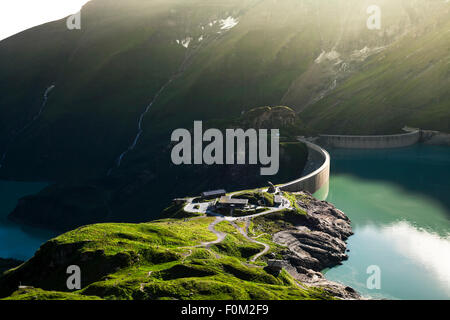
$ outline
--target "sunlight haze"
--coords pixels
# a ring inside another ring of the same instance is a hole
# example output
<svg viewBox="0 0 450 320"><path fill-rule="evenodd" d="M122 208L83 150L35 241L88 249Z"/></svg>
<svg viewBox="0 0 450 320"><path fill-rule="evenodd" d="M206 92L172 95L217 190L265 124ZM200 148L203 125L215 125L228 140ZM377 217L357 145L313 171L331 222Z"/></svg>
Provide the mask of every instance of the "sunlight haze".
<svg viewBox="0 0 450 320"><path fill-rule="evenodd" d="M90 0L9 0L0 2L0 41L15 34L38 25L63 18L71 14L78 12L83 5Z"/></svg>

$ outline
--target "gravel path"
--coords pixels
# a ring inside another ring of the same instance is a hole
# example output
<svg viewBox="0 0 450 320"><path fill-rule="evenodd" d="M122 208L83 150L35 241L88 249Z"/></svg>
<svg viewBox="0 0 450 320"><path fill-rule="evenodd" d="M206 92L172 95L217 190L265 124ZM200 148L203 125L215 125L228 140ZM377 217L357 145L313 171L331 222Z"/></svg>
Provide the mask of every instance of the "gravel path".
<svg viewBox="0 0 450 320"><path fill-rule="evenodd" d="M244 229L240 228L235 222L230 222L248 241L264 246L264 249L260 252L252 257L250 260L252 262L256 261L259 257L264 255L270 250L270 246L265 243L261 242L258 241L248 236L247 229L249 221L249 219L246 219L246 228Z"/></svg>

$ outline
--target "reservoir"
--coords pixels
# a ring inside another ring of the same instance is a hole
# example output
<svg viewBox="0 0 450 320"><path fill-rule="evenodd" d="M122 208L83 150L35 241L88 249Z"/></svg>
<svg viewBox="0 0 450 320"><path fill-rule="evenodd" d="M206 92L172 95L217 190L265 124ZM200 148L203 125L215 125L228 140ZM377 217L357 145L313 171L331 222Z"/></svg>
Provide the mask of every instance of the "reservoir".
<svg viewBox="0 0 450 320"><path fill-rule="evenodd" d="M15 182L9 181L0 181L0 258L13 258L21 260L26 260L32 257L42 243L54 237L56 233L44 230L26 227L8 221L7 216L15 207L19 199L24 196L36 193L47 185L43 183Z"/></svg>
<svg viewBox="0 0 450 320"><path fill-rule="evenodd" d="M331 157L331 169L330 188L327 200L346 213L352 221L354 235L348 239L349 259L339 266L325 271L326 278L352 287L366 297L396 299L450 299L450 147L416 145L411 147L385 150L355 150L339 149L329 150ZM0 257L25 260L31 257L43 242L57 235L53 232L23 227L8 221L7 216L14 208L18 199L26 195L36 193L47 185L40 183L31 183L0 181ZM366 269L376 265L380 271L380 289L367 289L366 282L369 276Z"/></svg>
<svg viewBox="0 0 450 320"><path fill-rule="evenodd" d="M340 282L352 287L366 297L394 299L450 299L450 147L419 145L410 147L386 150L360 150L338 149L330 150L331 160L331 173L329 194L327 200L346 213L351 220L354 234L348 241L349 259L341 265L326 271L325 275L327 279ZM380 271L380 289L367 289L366 281L374 272L367 273L368 266L378 266Z"/></svg>

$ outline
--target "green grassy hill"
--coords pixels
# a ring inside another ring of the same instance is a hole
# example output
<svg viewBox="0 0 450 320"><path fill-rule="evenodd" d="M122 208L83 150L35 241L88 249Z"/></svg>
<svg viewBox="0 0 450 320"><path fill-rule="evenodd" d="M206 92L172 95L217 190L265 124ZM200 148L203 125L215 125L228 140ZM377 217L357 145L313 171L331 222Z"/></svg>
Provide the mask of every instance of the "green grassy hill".
<svg viewBox="0 0 450 320"><path fill-rule="evenodd" d="M215 226L215 230L226 233L226 237L220 244L206 245L217 238L207 227L216 219L212 217L200 217L189 220L183 219L164 219L148 223L134 224L100 224L82 227L62 235L44 244L36 253L34 257L17 268L9 270L0 277L0 297L10 300L30 300L139 299L181 299L185 300L214 299L271 299L335 299L326 289L302 285L295 280L284 270L277 274L265 269L267 257L263 257L253 263L250 258L262 250L263 246L248 240L229 222L223 221ZM82 273L82 289L69 292L66 286L66 268L73 264L78 265ZM271 241L272 235L264 231L263 225L251 223L251 234L270 246L269 254L275 255L284 248ZM285 216L293 220L298 213L286 211ZM280 215L272 225L284 223ZM29 287L16 290L19 282Z"/></svg>

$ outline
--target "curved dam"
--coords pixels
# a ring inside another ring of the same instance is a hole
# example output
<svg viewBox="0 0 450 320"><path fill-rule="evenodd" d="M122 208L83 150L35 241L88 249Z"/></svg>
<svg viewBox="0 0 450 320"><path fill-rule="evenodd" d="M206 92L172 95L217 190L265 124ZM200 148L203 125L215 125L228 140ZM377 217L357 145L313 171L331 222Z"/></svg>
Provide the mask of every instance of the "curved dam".
<svg viewBox="0 0 450 320"><path fill-rule="evenodd" d="M296 180L280 185L279 188L283 191L293 192L306 191L312 194L320 191L320 195L315 195L319 198L324 199L327 197L329 189L330 163L330 157L328 152L324 149L317 145L307 141L301 140L303 142L307 145L309 152L308 159L308 163L319 164L320 166L315 165L316 169L310 173Z"/></svg>
<svg viewBox="0 0 450 320"><path fill-rule="evenodd" d="M419 142L421 138L421 130L415 130L404 134L384 135L363 136L343 135L319 135L319 144L335 148L356 149L376 149L397 148L409 146L413 145Z"/></svg>

